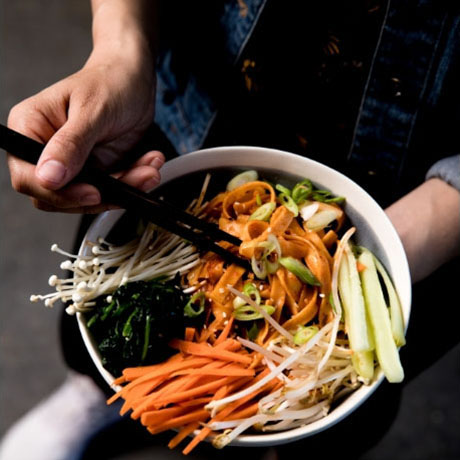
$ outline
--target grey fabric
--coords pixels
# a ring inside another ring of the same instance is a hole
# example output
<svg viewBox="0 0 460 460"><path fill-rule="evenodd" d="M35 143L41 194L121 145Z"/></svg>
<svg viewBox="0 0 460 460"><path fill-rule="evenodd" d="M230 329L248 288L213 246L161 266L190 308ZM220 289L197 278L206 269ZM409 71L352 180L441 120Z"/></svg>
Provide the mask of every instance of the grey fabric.
<svg viewBox="0 0 460 460"><path fill-rule="evenodd" d="M446 182L460 191L460 154L442 159L435 163L428 171L426 175L426 179L435 178L439 178Z"/></svg>

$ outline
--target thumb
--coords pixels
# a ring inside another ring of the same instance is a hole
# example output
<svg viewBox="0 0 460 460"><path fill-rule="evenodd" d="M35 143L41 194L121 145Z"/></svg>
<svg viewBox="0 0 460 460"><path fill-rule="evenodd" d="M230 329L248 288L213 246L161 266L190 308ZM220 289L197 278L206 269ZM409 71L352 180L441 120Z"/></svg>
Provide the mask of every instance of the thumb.
<svg viewBox="0 0 460 460"><path fill-rule="evenodd" d="M82 167L88 157L96 142L96 130L80 119L78 121L70 119L54 134L48 142L41 155L36 168L35 173L37 180L42 187L51 190L57 190L64 186L76 176Z"/></svg>

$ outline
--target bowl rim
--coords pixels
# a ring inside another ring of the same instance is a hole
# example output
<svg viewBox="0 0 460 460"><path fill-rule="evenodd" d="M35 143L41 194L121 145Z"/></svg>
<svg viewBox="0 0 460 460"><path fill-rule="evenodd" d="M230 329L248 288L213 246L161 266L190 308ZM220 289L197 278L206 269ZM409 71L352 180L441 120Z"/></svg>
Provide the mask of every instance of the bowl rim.
<svg viewBox="0 0 460 460"><path fill-rule="evenodd" d="M380 229L375 235L379 241L378 247L383 248L381 235L385 234L391 250L397 255L385 265L393 279L401 302L406 330L409 322L411 305L411 279L406 255L401 240L389 218L375 200L360 186L342 173L328 166L306 157L276 149L250 146L231 146L204 149L189 153L166 162L161 170L162 184L186 174L204 170L228 167L246 169L263 169L278 170L288 174L307 177L315 183L326 187L338 195L337 187L354 193L345 195L347 202L352 201L358 196L364 210L373 211L371 227ZM271 446L295 441L318 433L338 423L364 403L378 387L385 377L380 369L375 374L373 381L368 385L364 385L349 395L346 400L324 417L307 425L289 430L271 433L240 435L233 441L231 445L250 446ZM114 376L102 366L99 352L87 328L84 316L77 312L78 325L85 345L97 369L108 384L115 390L121 388L113 385ZM105 211L95 219L87 231L82 241L79 254L83 253L87 239L93 241L99 236L106 236L97 233L100 228L110 229L125 211L121 210ZM333 187L316 179L325 175L335 179ZM305 167L310 172L299 174L299 166ZM398 279L393 275L397 269ZM389 250L385 246L385 254Z"/></svg>

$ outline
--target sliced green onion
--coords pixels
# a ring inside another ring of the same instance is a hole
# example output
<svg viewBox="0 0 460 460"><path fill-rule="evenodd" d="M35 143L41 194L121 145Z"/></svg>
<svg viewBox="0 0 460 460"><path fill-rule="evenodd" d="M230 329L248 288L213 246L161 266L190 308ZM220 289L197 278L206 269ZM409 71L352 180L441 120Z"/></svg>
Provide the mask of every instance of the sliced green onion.
<svg viewBox="0 0 460 460"><path fill-rule="evenodd" d="M299 213L301 217L304 221L308 221L318 210L319 206L319 202L312 202L307 200L303 202L301 206L299 206Z"/></svg>
<svg viewBox="0 0 460 460"><path fill-rule="evenodd" d="M246 282L243 288L243 293L250 298L255 302L260 305L261 300L261 296L259 291L256 286L252 283L250 282ZM241 297L237 296L236 296L233 301L233 305L234 309L236 309L244 305L246 305L246 303Z"/></svg>
<svg viewBox="0 0 460 460"><path fill-rule="evenodd" d="M204 292L200 291L192 295L192 296L189 301L184 308L184 315L191 318L198 316L203 313L205 304L205 296ZM199 301L198 310L193 309L198 299Z"/></svg>
<svg viewBox="0 0 460 460"><path fill-rule="evenodd" d="M255 302L260 305L261 299L260 292L254 284L250 282L246 282L243 288L243 293L250 298Z"/></svg>
<svg viewBox="0 0 460 460"><path fill-rule="evenodd" d="M291 196L291 190L284 186L280 184L276 184L275 189L279 191L281 193L285 194L289 196Z"/></svg>
<svg viewBox="0 0 460 460"><path fill-rule="evenodd" d="M251 259L251 266L252 270L256 276L257 278L262 279L266 278L267 274L267 268L265 260L257 260L255 256L253 255Z"/></svg>
<svg viewBox="0 0 460 460"><path fill-rule="evenodd" d="M320 286L321 284L309 269L303 263L296 259L292 257L283 257L279 259L279 263L292 273L297 276L300 280L307 284L315 286Z"/></svg>
<svg viewBox="0 0 460 460"><path fill-rule="evenodd" d="M282 205L284 205L288 210L294 214L294 218L298 216L298 206L290 196L284 193L281 193L278 197Z"/></svg>
<svg viewBox="0 0 460 460"><path fill-rule="evenodd" d="M234 309L238 308L244 305L246 305L246 303L241 297L237 296L236 296L233 301L233 305Z"/></svg>
<svg viewBox="0 0 460 460"><path fill-rule="evenodd" d="M306 200L310 195L313 189L313 186L310 180L306 179L296 184L292 191L291 195L295 202L297 204L302 203L301 202Z"/></svg>
<svg viewBox="0 0 460 460"><path fill-rule="evenodd" d="M319 332L319 328L316 326L310 326L306 327L301 325L295 334L293 340L296 345L303 345L313 337Z"/></svg>
<svg viewBox="0 0 460 460"><path fill-rule="evenodd" d="M306 225L309 230L317 231L322 229L326 227L338 218L338 214L335 210L327 209L326 210L320 211L315 214L310 218L306 221Z"/></svg>
<svg viewBox="0 0 460 460"><path fill-rule="evenodd" d="M273 274L277 271L279 267L279 263L278 261L274 262L271 262L267 259L265 259L265 263L268 275L269 274Z"/></svg>
<svg viewBox="0 0 460 460"><path fill-rule="evenodd" d="M150 315L148 315L147 314L145 322L146 321L144 333L144 341L142 353L141 357L141 361L144 361L146 357L148 351L148 347L150 340L150 332L151 328L150 321Z"/></svg>
<svg viewBox="0 0 460 460"><path fill-rule="evenodd" d="M275 273L279 267L278 259L281 257L281 247L277 238L274 234L270 233L266 241L258 243L256 247L264 248L264 251L261 260L265 261L265 265L268 273L271 274ZM275 252L276 257L274 262L270 261L269 258Z"/></svg>
<svg viewBox="0 0 460 460"><path fill-rule="evenodd" d="M254 254L251 259L251 266L253 271L257 278L264 279L267 275L276 272L279 266L278 260L281 255L281 248L277 238L274 234L269 234L266 241L259 242L254 246L257 248L263 248L264 250L262 256L257 260ZM276 254L276 260L273 262L267 259L274 251Z"/></svg>
<svg viewBox="0 0 460 460"><path fill-rule="evenodd" d="M313 200L322 202L327 203L341 203L346 199L343 197L335 197L333 194L326 190L315 190L312 194L312 198Z"/></svg>
<svg viewBox="0 0 460 460"><path fill-rule="evenodd" d="M255 308L249 305L244 305L239 307L233 311L233 315L237 320L244 321L249 321L263 318L262 314L258 312ZM267 305L260 306L268 313L266 314L272 315L275 310L275 306Z"/></svg>
<svg viewBox="0 0 460 460"><path fill-rule="evenodd" d="M257 194L256 197L256 204L259 206L263 205L262 204L262 200L259 194Z"/></svg>
<svg viewBox="0 0 460 460"><path fill-rule="evenodd" d="M325 200L325 203L332 203L341 204L345 201L345 197L337 196L339 197L335 197L331 198Z"/></svg>
<svg viewBox="0 0 460 460"><path fill-rule="evenodd" d="M248 220L254 220L269 221L271 215L275 209L277 205L273 202L269 202L261 206L252 213Z"/></svg>
<svg viewBox="0 0 460 460"><path fill-rule="evenodd" d="M231 191L244 184L250 182L255 181L258 179L258 175L257 171L253 170L249 170L241 173L237 175L230 180L227 185L227 191Z"/></svg>

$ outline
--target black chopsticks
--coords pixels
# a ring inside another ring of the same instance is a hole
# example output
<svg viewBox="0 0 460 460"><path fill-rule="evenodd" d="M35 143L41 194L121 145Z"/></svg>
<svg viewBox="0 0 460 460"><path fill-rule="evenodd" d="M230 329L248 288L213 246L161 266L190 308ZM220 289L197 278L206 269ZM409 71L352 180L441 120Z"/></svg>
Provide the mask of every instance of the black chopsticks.
<svg viewBox="0 0 460 460"><path fill-rule="evenodd" d="M116 179L94 166L89 165L88 161L73 182L82 182L92 184L99 190L104 201L132 211L141 216L146 218L155 224L191 242L199 248L204 250L211 251L219 255L229 262L238 264L246 269L250 269L250 263L218 245L218 241L225 241L238 246L242 243L240 239L219 229L215 224L209 223L192 215L165 202L156 200L149 195ZM44 148L44 145L0 124L0 147L19 158L32 164L36 164Z"/></svg>

